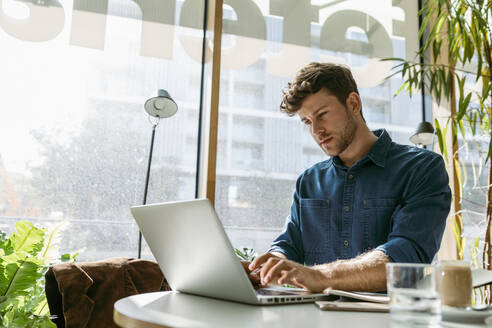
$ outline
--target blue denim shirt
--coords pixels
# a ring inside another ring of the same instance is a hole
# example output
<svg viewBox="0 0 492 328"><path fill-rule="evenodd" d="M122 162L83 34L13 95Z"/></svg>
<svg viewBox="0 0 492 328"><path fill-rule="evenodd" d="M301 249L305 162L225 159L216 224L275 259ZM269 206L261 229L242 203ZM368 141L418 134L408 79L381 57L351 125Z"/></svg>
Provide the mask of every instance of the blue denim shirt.
<svg viewBox="0 0 492 328"><path fill-rule="evenodd" d="M281 252L294 261L308 265L327 263L340 259L350 259L368 250L377 249L383 251L392 262L430 263L439 248L451 202L451 193L448 184L448 177L442 157L434 152L393 142L385 130L378 130L373 132L378 138L368 155L349 168L345 167L337 156L315 165L304 172L297 180L290 216L287 218L283 232L273 243L269 251Z"/></svg>

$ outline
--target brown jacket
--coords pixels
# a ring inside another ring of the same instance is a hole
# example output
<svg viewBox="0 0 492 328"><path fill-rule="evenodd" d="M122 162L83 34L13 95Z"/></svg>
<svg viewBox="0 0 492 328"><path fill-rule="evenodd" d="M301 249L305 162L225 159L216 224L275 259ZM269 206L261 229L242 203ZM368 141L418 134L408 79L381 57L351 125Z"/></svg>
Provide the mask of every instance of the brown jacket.
<svg viewBox="0 0 492 328"><path fill-rule="evenodd" d="M80 328L93 328L118 327L113 321L113 306L116 301L127 296L144 293L170 289L157 263L151 261L125 258L114 258L106 260L93 262L65 263L53 265L46 273L46 294L51 315L57 327Z"/></svg>

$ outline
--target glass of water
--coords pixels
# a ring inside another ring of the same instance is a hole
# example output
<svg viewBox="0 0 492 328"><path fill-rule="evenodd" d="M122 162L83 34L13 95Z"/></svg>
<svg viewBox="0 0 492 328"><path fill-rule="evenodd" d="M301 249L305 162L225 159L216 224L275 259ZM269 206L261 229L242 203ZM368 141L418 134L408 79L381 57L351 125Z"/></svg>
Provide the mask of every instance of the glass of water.
<svg viewBox="0 0 492 328"><path fill-rule="evenodd" d="M438 267L432 266L428 264L402 263L386 263L387 284L387 288L390 298L390 309L391 319L400 323L413 326L418 325L429 326L438 325L441 318L441 305L438 284L439 282Z"/></svg>

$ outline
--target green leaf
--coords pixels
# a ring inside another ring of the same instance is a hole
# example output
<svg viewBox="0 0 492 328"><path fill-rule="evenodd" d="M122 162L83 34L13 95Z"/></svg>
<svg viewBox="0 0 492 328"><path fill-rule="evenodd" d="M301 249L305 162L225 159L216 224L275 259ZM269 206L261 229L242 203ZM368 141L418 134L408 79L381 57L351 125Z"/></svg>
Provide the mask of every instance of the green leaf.
<svg viewBox="0 0 492 328"><path fill-rule="evenodd" d="M71 257L69 253L64 253L66 254L62 254L60 258L61 262L65 262L70 261Z"/></svg>
<svg viewBox="0 0 492 328"><path fill-rule="evenodd" d="M458 121L458 125L463 139L466 140L466 132L465 128L464 121L463 119L459 119Z"/></svg>
<svg viewBox="0 0 492 328"><path fill-rule="evenodd" d="M41 285L37 285L33 290L24 308L35 315L39 316L48 315L50 314L48 305L44 290L44 283Z"/></svg>
<svg viewBox="0 0 492 328"><path fill-rule="evenodd" d="M42 229L35 227L32 223L25 221L18 221L16 224L16 231L10 237L11 244L13 248L16 252L25 252L31 255L36 256L40 252L43 247L44 240L44 236L46 232L46 229Z"/></svg>
<svg viewBox="0 0 492 328"><path fill-rule="evenodd" d="M436 128L436 134L438 138L439 145L441 153L442 153L446 160L447 162L448 160L447 150L445 136L442 132L438 119L434 119L434 124Z"/></svg>
<svg viewBox="0 0 492 328"><path fill-rule="evenodd" d="M0 244L2 244L8 240L8 238L5 232L0 230Z"/></svg>
<svg viewBox="0 0 492 328"><path fill-rule="evenodd" d="M456 174L458 182L459 190L459 199L462 199L463 193L463 181L462 170L461 165L458 159L455 156L453 163L454 161L454 167Z"/></svg>
<svg viewBox="0 0 492 328"><path fill-rule="evenodd" d="M462 249L462 240L460 230L461 232L461 230L456 219L456 217L454 217L453 220L453 225L451 226L452 230L457 246L459 253L461 253Z"/></svg>
<svg viewBox="0 0 492 328"><path fill-rule="evenodd" d="M466 245L467 240L466 237L463 237L462 240L462 245L461 249L459 249L458 259L462 260L463 258Z"/></svg>
<svg viewBox="0 0 492 328"><path fill-rule="evenodd" d="M440 17L439 18L435 32L436 38L438 38L440 37L440 33L443 26L446 21L447 17L448 16L443 15Z"/></svg>
<svg viewBox="0 0 492 328"><path fill-rule="evenodd" d="M476 135L476 126L478 118L478 114L477 112L473 112L471 116L471 126L472 134L475 135Z"/></svg>
<svg viewBox="0 0 492 328"><path fill-rule="evenodd" d="M438 71L439 83L440 81L439 87L443 89L444 89L444 95L447 96L449 87L447 83L446 73L444 68L440 68Z"/></svg>
<svg viewBox="0 0 492 328"><path fill-rule="evenodd" d="M243 247L242 250L237 248L234 248L236 254L241 260L250 262L254 260L256 256L254 249L246 247Z"/></svg>
<svg viewBox="0 0 492 328"><path fill-rule="evenodd" d="M488 151L486 157L485 162L488 162L489 159L491 154L492 148L492 134L490 134L489 142L488 147Z"/></svg>
<svg viewBox="0 0 492 328"><path fill-rule="evenodd" d="M465 109L465 111L468 107L471 99L472 94L471 92L465 97L464 101L463 106Z"/></svg>
<svg viewBox="0 0 492 328"><path fill-rule="evenodd" d="M0 256L11 254L14 251L10 239L6 237L6 235L3 231L1 232L0 233Z"/></svg>
<svg viewBox="0 0 492 328"><path fill-rule="evenodd" d="M0 297L8 297L24 296L28 295L29 290L33 287L38 279L42 277L42 270L43 266L40 265L40 260L32 257L28 258L25 253L17 252L0 258ZM1 298L0 301L4 301Z"/></svg>
<svg viewBox="0 0 492 328"><path fill-rule="evenodd" d="M1 319L2 327L10 327L13 325L11 324L14 318L15 312L13 311L12 310L15 305L16 304L12 304L7 307L5 313Z"/></svg>
<svg viewBox="0 0 492 328"><path fill-rule="evenodd" d="M405 61L405 59L396 57L390 57L388 58L383 58L378 61Z"/></svg>
<svg viewBox="0 0 492 328"><path fill-rule="evenodd" d="M0 234L0 242L2 246L0 254L0 326L11 327L30 327L51 328L56 326L48 319L49 312L44 291L44 275L51 252L58 242L58 237L63 223L56 226L47 233L47 229L36 228L31 222L19 221L16 225L16 231L8 238ZM75 259L78 253L68 255L68 259Z"/></svg>
<svg viewBox="0 0 492 328"><path fill-rule="evenodd" d="M461 93L458 102L458 107L457 120L460 121L461 121L467 110L471 99L472 93L470 92L463 99L463 95L462 97Z"/></svg>
<svg viewBox="0 0 492 328"><path fill-rule="evenodd" d="M458 88L460 97L463 96L464 92L464 87L466 80L466 76L464 76L461 78L457 74L456 79L458 83Z"/></svg>
<svg viewBox="0 0 492 328"><path fill-rule="evenodd" d="M490 79L483 77L482 78L482 98L485 99L489 98L491 94L492 87L492 83L490 83Z"/></svg>
<svg viewBox="0 0 492 328"><path fill-rule="evenodd" d="M56 328L56 325L50 321L48 316L41 316L35 315L26 310L21 309L13 313L13 317L12 315L8 327L19 327L40 328Z"/></svg>
<svg viewBox="0 0 492 328"><path fill-rule="evenodd" d="M56 225L46 233L45 240L42 252L40 254L39 258L43 259L47 264L50 260L54 260L58 254L58 248L57 246L61 237L60 234L63 228L68 224L67 221L62 221Z"/></svg>
<svg viewBox="0 0 492 328"><path fill-rule="evenodd" d="M476 76L475 83L476 81L477 83L481 76L483 64L483 60L481 56L478 56L477 59L477 63ZM479 52L481 52L480 50Z"/></svg>
<svg viewBox="0 0 492 328"><path fill-rule="evenodd" d="M408 84L410 83L406 82L402 84L399 89L395 92L394 96L397 96L404 88L408 86Z"/></svg>
<svg viewBox="0 0 492 328"><path fill-rule="evenodd" d="M86 249L84 248L81 249L76 251L75 252L62 254L60 257L60 261L63 262L75 262L80 252L84 251Z"/></svg>
<svg viewBox="0 0 492 328"><path fill-rule="evenodd" d="M422 38L426 28L429 22L431 16L430 14L426 14L422 21L422 25L421 25L418 33L418 37L419 39ZM419 15L423 15L423 12L419 12Z"/></svg>

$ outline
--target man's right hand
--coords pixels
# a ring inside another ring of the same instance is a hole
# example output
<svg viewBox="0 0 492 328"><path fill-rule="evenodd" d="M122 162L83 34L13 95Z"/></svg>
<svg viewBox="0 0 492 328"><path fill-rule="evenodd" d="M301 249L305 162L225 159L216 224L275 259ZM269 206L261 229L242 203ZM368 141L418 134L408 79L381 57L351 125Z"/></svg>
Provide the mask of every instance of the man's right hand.
<svg viewBox="0 0 492 328"><path fill-rule="evenodd" d="M259 256L248 265L250 266L245 267L245 269L248 273L250 278L253 283L260 283L261 281L260 276L260 272L264 264L271 258L280 259L284 259L286 258L284 254L276 252L268 252ZM249 262L243 262L243 266L247 263Z"/></svg>
<svg viewBox="0 0 492 328"><path fill-rule="evenodd" d="M273 257L276 258L283 259L287 258L283 254L276 252L268 252L259 256L249 264L249 270L253 271L257 269L260 269L263 265L268 259Z"/></svg>
<svg viewBox="0 0 492 328"><path fill-rule="evenodd" d="M256 285L261 283L260 274L261 269L264 263L270 258L276 258L280 259L286 257L282 253L278 253L265 253L259 256L251 262L241 261L241 263L252 283Z"/></svg>
<svg viewBox="0 0 492 328"><path fill-rule="evenodd" d="M250 262L246 261L241 261L241 263L249 278L251 282L255 285L259 285L260 283L260 273L259 275L260 270L250 270L249 268Z"/></svg>

